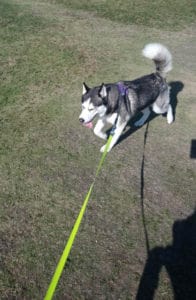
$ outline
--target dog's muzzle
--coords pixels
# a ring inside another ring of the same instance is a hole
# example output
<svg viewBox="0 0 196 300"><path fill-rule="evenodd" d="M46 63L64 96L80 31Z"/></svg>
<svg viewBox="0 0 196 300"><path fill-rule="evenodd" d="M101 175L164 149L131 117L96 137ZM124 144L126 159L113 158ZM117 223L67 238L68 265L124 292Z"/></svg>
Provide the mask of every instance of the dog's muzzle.
<svg viewBox="0 0 196 300"><path fill-rule="evenodd" d="M80 123L84 123L84 119L83 118L79 118Z"/></svg>
<svg viewBox="0 0 196 300"><path fill-rule="evenodd" d="M86 122L85 124L85 120L83 118L79 118L80 123L86 127L89 128L93 128L93 124L90 120L90 122Z"/></svg>

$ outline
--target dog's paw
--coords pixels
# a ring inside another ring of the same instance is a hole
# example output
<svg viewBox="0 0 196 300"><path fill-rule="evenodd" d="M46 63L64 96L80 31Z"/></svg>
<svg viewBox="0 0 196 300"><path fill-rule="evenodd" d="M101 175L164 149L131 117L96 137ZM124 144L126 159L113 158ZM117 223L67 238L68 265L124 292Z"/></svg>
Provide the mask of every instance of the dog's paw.
<svg viewBox="0 0 196 300"><path fill-rule="evenodd" d="M173 122L173 117L172 119L168 119L167 122L168 124L172 124Z"/></svg>
<svg viewBox="0 0 196 300"><path fill-rule="evenodd" d="M169 105L167 113L167 123L170 124L174 121L174 118L172 109L171 105Z"/></svg>
<svg viewBox="0 0 196 300"><path fill-rule="evenodd" d="M108 137L106 133L103 133L97 130L95 126L94 133L95 135L104 140L107 140Z"/></svg>
<svg viewBox="0 0 196 300"><path fill-rule="evenodd" d="M106 143L105 145L101 147L100 152L103 153L104 153L106 148ZM108 148L107 151L108 152L112 149L110 148Z"/></svg>
<svg viewBox="0 0 196 300"><path fill-rule="evenodd" d="M103 153L105 151L106 145L105 145L101 147L100 152Z"/></svg>
<svg viewBox="0 0 196 300"><path fill-rule="evenodd" d="M169 124L173 123L174 119L172 114L167 114L167 123Z"/></svg>
<svg viewBox="0 0 196 300"><path fill-rule="evenodd" d="M101 153L105 152L106 144L105 145L101 147L100 151ZM111 148L109 148L108 147L107 152L110 152Z"/></svg>
<svg viewBox="0 0 196 300"><path fill-rule="evenodd" d="M102 140L107 140L108 137L107 134L104 134L100 135L100 138L104 139Z"/></svg>

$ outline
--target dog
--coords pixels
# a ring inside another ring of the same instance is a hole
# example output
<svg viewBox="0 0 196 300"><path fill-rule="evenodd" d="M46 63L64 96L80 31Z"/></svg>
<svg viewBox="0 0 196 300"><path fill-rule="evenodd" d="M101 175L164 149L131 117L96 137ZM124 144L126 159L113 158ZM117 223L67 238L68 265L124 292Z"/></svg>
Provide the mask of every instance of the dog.
<svg viewBox="0 0 196 300"><path fill-rule="evenodd" d="M92 122L96 116L98 120L94 128L95 135L107 141L107 134L103 130L106 124L110 124L113 125L114 132L111 142L107 151L109 152L117 142L128 122L139 113L143 113L142 117L133 125L138 126L142 126L148 118L152 110L157 114L167 114L167 121L170 125L174 120L172 108L170 102L170 88L166 81L166 75L172 68L172 56L168 49L164 45L157 43L150 43L145 46L142 52L145 57L154 61L156 70L153 74L146 75L131 81L122 81L115 83L104 84L91 88L84 82L81 103L82 101L82 111L79 117L80 122L87 127L91 128L93 127ZM104 145L99 151L104 152L106 145Z"/></svg>

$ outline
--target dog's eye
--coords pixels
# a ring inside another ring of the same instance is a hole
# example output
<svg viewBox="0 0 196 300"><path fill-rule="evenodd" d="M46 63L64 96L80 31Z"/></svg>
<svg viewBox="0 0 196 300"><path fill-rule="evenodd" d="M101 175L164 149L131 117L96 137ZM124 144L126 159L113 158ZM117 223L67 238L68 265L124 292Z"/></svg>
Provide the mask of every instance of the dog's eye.
<svg viewBox="0 0 196 300"><path fill-rule="evenodd" d="M92 111L94 110L94 108L90 108L87 110Z"/></svg>

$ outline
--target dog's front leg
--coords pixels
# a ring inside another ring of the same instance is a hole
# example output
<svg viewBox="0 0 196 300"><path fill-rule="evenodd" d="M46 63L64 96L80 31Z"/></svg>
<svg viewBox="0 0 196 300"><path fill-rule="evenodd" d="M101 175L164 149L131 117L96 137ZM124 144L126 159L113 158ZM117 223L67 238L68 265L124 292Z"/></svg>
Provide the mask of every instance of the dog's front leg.
<svg viewBox="0 0 196 300"><path fill-rule="evenodd" d="M120 124L118 124L120 122L117 122L117 124L114 134L110 143L109 147L107 151L108 153L111 150L118 140L122 133L127 123L127 122L127 121ZM105 151L106 143L105 145L101 147L100 151L103 152Z"/></svg>
<svg viewBox="0 0 196 300"><path fill-rule="evenodd" d="M94 131L95 135L96 135L101 138L105 140L107 139L107 134L103 132L102 131L105 125L105 123L104 119L99 119L96 125L95 126Z"/></svg>

